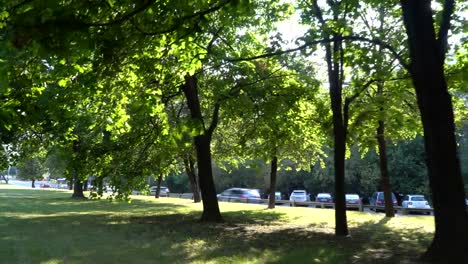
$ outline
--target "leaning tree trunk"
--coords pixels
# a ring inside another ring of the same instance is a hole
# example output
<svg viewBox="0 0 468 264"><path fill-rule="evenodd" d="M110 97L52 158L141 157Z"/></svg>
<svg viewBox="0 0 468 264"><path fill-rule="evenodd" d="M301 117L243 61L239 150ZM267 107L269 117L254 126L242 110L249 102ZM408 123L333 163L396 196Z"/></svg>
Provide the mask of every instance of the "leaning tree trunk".
<svg viewBox="0 0 468 264"><path fill-rule="evenodd" d="M269 194L269 198L268 209L274 209L275 207L275 199L276 201L275 193L276 189L277 169L277 164L278 160L277 156L274 156L272 159L271 164L270 181Z"/></svg>
<svg viewBox="0 0 468 264"><path fill-rule="evenodd" d="M193 162L191 158L186 156L183 160L186 173L189 179L190 186L193 194L193 199L195 203L201 202L201 199L198 184Z"/></svg>
<svg viewBox="0 0 468 264"><path fill-rule="evenodd" d="M441 27L439 34L440 38L436 39L431 7L431 1L427 0L416 1L412 0L401 0L405 27L407 32L411 62L410 71L415 88L423 125L427 164L434 209L435 233L432 243L424 255L423 259L448 263L468 263L468 215L466 210L464 185L457 153L453 109L444 74L445 47L450 18L453 9L453 1L445 1L444 12Z"/></svg>
<svg viewBox="0 0 468 264"><path fill-rule="evenodd" d="M203 126L203 133L195 137L194 141L197 155L198 173L203 205L203 211L201 221L206 222L222 222L223 220L219 208L212 172L211 155L211 151L210 147L212 134L217 122L217 115L219 108L215 109L215 113L213 117L212 123L209 129L205 129L198 95L197 80L196 76L185 75L185 83L182 88L186 97L188 106L190 110L192 119L197 124Z"/></svg>
<svg viewBox="0 0 468 264"><path fill-rule="evenodd" d="M385 212L387 217L394 217L395 215L393 204L393 201L391 193L391 187L389 177L387 159L386 147L385 136L385 125L384 121L380 120L378 121L377 136L379 155L379 163L381 175L381 186L384 193L385 207Z"/></svg>
<svg viewBox="0 0 468 264"><path fill-rule="evenodd" d="M160 174L157 179L157 185L155 193L155 198L159 198L160 196L160 191L162 180L162 174Z"/></svg>

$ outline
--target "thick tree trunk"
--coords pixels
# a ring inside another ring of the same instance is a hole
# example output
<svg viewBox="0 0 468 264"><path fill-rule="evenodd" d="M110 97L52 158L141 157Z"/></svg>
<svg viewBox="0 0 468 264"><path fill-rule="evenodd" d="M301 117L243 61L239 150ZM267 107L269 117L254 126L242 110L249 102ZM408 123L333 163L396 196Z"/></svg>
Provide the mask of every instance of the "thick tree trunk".
<svg viewBox="0 0 468 264"><path fill-rule="evenodd" d="M79 178L76 171L75 170L73 178L74 180L73 189L73 193L72 198L77 198L81 199L85 198L83 192L83 184L81 180Z"/></svg>
<svg viewBox="0 0 468 264"><path fill-rule="evenodd" d="M31 187L34 188L35 188L35 179L32 179Z"/></svg>
<svg viewBox="0 0 468 264"><path fill-rule="evenodd" d="M160 174L157 179L157 186L155 194L155 198L159 198L160 196L160 189L162 181L162 174Z"/></svg>
<svg viewBox="0 0 468 264"><path fill-rule="evenodd" d="M389 177L387 161L386 147L385 136L385 125L384 121L380 120L378 121L377 136L379 155L379 163L381 175L381 186L384 193L385 205L385 212L387 217L394 217L395 215L393 204L393 201L391 193L391 187Z"/></svg>
<svg viewBox="0 0 468 264"><path fill-rule="evenodd" d="M187 75L185 78L185 85L182 87L187 100L187 103L191 113L191 118L199 125L203 126L204 131L203 134L196 136L194 140L197 155L198 173L203 205L203 211L201 221L206 222L222 222L223 220L219 208L212 172L211 155L210 145L211 141L211 136L214 128L212 125L207 131L204 127L200 104L198 96L197 79L196 77Z"/></svg>
<svg viewBox="0 0 468 264"><path fill-rule="evenodd" d="M83 187L83 191L88 191L88 181L86 178L86 180L82 182Z"/></svg>
<svg viewBox="0 0 468 264"><path fill-rule="evenodd" d="M270 181L269 194L269 198L268 209L274 209L275 207L275 199L276 201L275 193L276 189L277 169L277 164L278 160L277 156L274 156L272 159L271 164Z"/></svg>
<svg viewBox="0 0 468 264"><path fill-rule="evenodd" d="M410 71L415 87L424 130L424 135L428 172L434 209L435 227L435 235L431 245L423 257L426 260L447 263L468 263L468 215L466 210L464 186L456 147L453 109L444 74L444 51L443 46L445 39L436 40L431 7L431 1L427 0L416 1L412 0L401 0L404 21L407 32L411 62ZM450 18L450 13L446 14Z"/></svg>
<svg viewBox="0 0 468 264"><path fill-rule="evenodd" d="M194 169L194 165L192 160L191 157L187 157L183 159L185 171L189 179L190 186L193 194L193 199L195 203L201 202L201 200L198 183L196 174Z"/></svg>

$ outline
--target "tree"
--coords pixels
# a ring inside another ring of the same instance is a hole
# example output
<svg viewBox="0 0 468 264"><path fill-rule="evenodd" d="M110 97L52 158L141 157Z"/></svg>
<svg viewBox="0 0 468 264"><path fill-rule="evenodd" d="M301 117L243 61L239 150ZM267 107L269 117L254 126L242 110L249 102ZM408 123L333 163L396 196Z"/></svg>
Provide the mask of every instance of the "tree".
<svg viewBox="0 0 468 264"><path fill-rule="evenodd" d="M468 245L466 241L468 234L468 216L464 202L465 196L464 187L456 146L453 108L444 73L444 64L448 43L448 36L451 20L455 6L455 1L451 0L444 2L439 29L436 33L434 26L433 12L431 8L431 0L417 1L402 0L401 4L404 22L407 34L410 57L410 72L416 92L424 130L424 136L427 159L427 165L433 202L436 228L434 239L424 256L425 259L434 261L459 262L468 261Z"/></svg>
<svg viewBox="0 0 468 264"><path fill-rule="evenodd" d="M31 180L32 182L30 187L35 188L35 181L39 179L42 179L42 176L44 172L43 167L39 159L37 158L30 158L20 161L18 165L19 171L18 175L20 179L27 180Z"/></svg>

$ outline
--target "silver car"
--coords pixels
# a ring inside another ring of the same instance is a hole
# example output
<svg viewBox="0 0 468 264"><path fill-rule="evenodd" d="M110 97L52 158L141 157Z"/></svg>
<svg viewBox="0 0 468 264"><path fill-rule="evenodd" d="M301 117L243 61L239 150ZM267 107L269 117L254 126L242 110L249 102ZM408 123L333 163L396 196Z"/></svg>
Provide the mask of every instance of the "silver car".
<svg viewBox="0 0 468 264"><path fill-rule="evenodd" d="M431 207L428 202L425 198L424 195L405 195L403 199L402 206L402 207L407 208L430 209Z"/></svg>
<svg viewBox="0 0 468 264"><path fill-rule="evenodd" d="M291 193L290 197L290 201L301 202L305 202L310 200L310 197L305 190L295 190Z"/></svg>

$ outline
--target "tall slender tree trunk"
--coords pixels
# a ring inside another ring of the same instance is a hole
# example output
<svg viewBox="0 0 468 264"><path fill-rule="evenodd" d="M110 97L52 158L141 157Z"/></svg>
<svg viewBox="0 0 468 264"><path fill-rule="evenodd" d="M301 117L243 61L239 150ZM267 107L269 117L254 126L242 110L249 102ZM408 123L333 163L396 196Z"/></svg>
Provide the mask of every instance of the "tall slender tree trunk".
<svg viewBox="0 0 468 264"><path fill-rule="evenodd" d="M81 150L81 144L80 139L78 139L73 141L73 145L72 147L74 155L73 165L73 173L72 177L73 183L73 193L72 198L85 198L83 192L83 183L79 176L78 161L77 161L79 154Z"/></svg>
<svg viewBox="0 0 468 264"><path fill-rule="evenodd" d="M201 202L201 200L198 183L196 174L194 169L194 165L192 160L191 157L185 157L183 160L186 173L189 179L190 186L193 194L193 199L195 203Z"/></svg>
<svg viewBox="0 0 468 264"><path fill-rule="evenodd" d="M334 148L334 159L335 181L335 234L339 236L347 236L349 232L348 233L346 210L344 174L345 176L345 161L346 139L346 131L343 120L342 103L342 81L340 77L340 68L341 68L339 59L333 56L337 56L340 52L341 41L335 40L333 43L333 52L330 46L330 44L326 45L326 54L327 58L331 105L333 116Z"/></svg>
<svg viewBox="0 0 468 264"><path fill-rule="evenodd" d="M35 188L35 179L33 178L32 180L31 187L34 188Z"/></svg>
<svg viewBox="0 0 468 264"><path fill-rule="evenodd" d="M379 163L381 175L381 186L384 193L385 205L385 212L387 217L393 217L395 216L392 197L391 192L391 187L389 177L387 159L386 147L385 136L385 124L383 120L378 120L377 136L379 155Z"/></svg>
<svg viewBox="0 0 468 264"><path fill-rule="evenodd" d="M426 260L448 263L468 263L468 215L466 210L464 185L457 153L453 109L451 98L448 91L444 73L444 65L446 36L443 32L439 32L440 39L436 39L431 7L431 1L427 0L416 1L412 0L401 0L404 22L407 33L411 61L410 72L416 92L424 130L424 135L428 172L434 208L435 230L433 241L423 257ZM448 22L452 12L450 5L454 2L449 0L444 3L443 21ZM448 30L449 24L441 24L441 30Z"/></svg>
<svg viewBox="0 0 468 264"><path fill-rule="evenodd" d="M380 112L378 123L377 132L377 136L379 156L379 164L381 175L381 187L384 194L385 208L385 212L387 217L394 217L395 215L392 196L388 169L386 148L385 131L384 111L385 111L383 103L381 103ZM377 95L382 97L383 95L384 82L377 82ZM382 20L384 19L381 11L381 16ZM383 24L383 20L380 22Z"/></svg>
<svg viewBox="0 0 468 264"><path fill-rule="evenodd" d="M271 163L270 181L269 194L269 198L268 209L274 209L275 207L275 203L276 197L275 197L277 173L277 165L278 159L276 155L272 158Z"/></svg>
<svg viewBox="0 0 468 264"><path fill-rule="evenodd" d="M213 116L212 125L208 131L204 126L198 94L197 81L196 76L185 75L185 85L183 85L183 90L187 100L187 103L191 113L191 118L198 124L202 126L204 131L202 135L195 136L194 140L197 156L198 173L203 205L203 211L201 221L206 222L222 222L223 220L219 208L212 172L211 155L211 151L210 146L212 133L216 123L213 123L215 119L215 115Z"/></svg>
<svg viewBox="0 0 468 264"><path fill-rule="evenodd" d="M160 190L163 176L161 175L163 174L159 174L158 178L157 179L157 187L155 193L155 198L159 198L160 196Z"/></svg>

